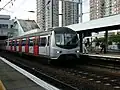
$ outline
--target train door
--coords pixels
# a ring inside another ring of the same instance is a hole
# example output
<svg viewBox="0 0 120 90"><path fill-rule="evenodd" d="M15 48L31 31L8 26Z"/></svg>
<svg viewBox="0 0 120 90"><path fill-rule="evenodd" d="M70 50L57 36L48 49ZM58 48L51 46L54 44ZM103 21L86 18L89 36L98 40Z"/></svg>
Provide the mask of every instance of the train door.
<svg viewBox="0 0 120 90"><path fill-rule="evenodd" d="M39 48L38 44L39 40L39 36L36 36L34 40L34 55L37 56L38 56L39 52Z"/></svg>
<svg viewBox="0 0 120 90"><path fill-rule="evenodd" d="M15 40L14 43L14 51L16 51L16 44L17 40Z"/></svg>
<svg viewBox="0 0 120 90"><path fill-rule="evenodd" d="M35 37L30 37L29 40L29 53L33 54L33 47L34 45L33 41Z"/></svg>
<svg viewBox="0 0 120 90"><path fill-rule="evenodd" d="M6 39L5 44L5 50L8 50L8 41Z"/></svg>
<svg viewBox="0 0 120 90"><path fill-rule="evenodd" d="M40 36L39 43L39 55L43 56L47 56L47 51L46 53L47 47L47 37L45 36Z"/></svg>
<svg viewBox="0 0 120 90"><path fill-rule="evenodd" d="M15 41L16 40L12 40L12 51L14 51L15 47L14 45Z"/></svg>
<svg viewBox="0 0 120 90"><path fill-rule="evenodd" d="M26 38L26 42L25 49L25 53L28 53L29 51L29 44L28 46L29 42L29 38Z"/></svg>
<svg viewBox="0 0 120 90"><path fill-rule="evenodd" d="M9 50L9 40L6 40L5 42L6 50Z"/></svg>
<svg viewBox="0 0 120 90"><path fill-rule="evenodd" d="M9 45L8 49L10 52L11 48L11 41L9 39Z"/></svg>
<svg viewBox="0 0 120 90"><path fill-rule="evenodd" d="M26 42L26 38L23 38L22 41L22 45L21 43L22 47L22 52L25 52L25 48Z"/></svg>
<svg viewBox="0 0 120 90"><path fill-rule="evenodd" d="M10 44L10 51L12 51L12 43L13 41L11 39Z"/></svg>
<svg viewBox="0 0 120 90"><path fill-rule="evenodd" d="M50 36L47 36L47 40L46 51L46 55L49 56L50 56L50 44L51 46L50 41Z"/></svg>
<svg viewBox="0 0 120 90"><path fill-rule="evenodd" d="M19 39L19 52L22 52L22 39Z"/></svg>
<svg viewBox="0 0 120 90"><path fill-rule="evenodd" d="M18 53L19 49L19 40L17 38L16 43L16 50Z"/></svg>

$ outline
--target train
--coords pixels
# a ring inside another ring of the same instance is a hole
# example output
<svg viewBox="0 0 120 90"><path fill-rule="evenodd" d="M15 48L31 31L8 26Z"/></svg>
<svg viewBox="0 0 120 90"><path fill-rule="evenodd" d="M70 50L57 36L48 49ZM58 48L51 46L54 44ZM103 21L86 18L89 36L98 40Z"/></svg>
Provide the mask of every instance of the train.
<svg viewBox="0 0 120 90"><path fill-rule="evenodd" d="M50 63L51 61L64 60L69 60L78 59L80 55L79 50L80 50L79 43L79 38L76 32L73 30L69 28L65 27L55 27L57 28L52 28L47 31L43 31L29 34L15 37L9 38L5 40L5 50L12 52L20 53L30 55L37 57L41 57L46 58L46 60Z"/></svg>

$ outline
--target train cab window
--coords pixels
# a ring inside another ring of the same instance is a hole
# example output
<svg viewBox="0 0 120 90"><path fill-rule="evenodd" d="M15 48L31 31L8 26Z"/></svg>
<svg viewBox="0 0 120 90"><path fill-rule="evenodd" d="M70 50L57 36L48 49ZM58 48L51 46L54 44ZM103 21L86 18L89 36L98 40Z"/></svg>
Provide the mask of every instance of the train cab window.
<svg viewBox="0 0 120 90"><path fill-rule="evenodd" d="M78 45L78 39L77 34L67 33L60 34L62 33L58 34L56 34L55 37L55 42L58 47L69 49L76 48Z"/></svg>
<svg viewBox="0 0 120 90"><path fill-rule="evenodd" d="M56 34L56 44L59 45L64 45L64 40L65 42L64 37L64 36L60 34Z"/></svg>
<svg viewBox="0 0 120 90"><path fill-rule="evenodd" d="M41 37L43 38L40 38L39 46L45 46L46 44L46 37Z"/></svg>

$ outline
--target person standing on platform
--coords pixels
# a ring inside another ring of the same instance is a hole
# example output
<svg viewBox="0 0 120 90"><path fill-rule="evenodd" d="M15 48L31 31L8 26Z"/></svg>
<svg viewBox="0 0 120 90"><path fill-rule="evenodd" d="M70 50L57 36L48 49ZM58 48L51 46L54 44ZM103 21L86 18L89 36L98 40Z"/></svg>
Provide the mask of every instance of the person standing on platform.
<svg viewBox="0 0 120 90"><path fill-rule="evenodd" d="M102 53L103 50L105 54L105 43L103 41L100 45L101 49L100 52Z"/></svg>
<svg viewBox="0 0 120 90"><path fill-rule="evenodd" d="M87 40L85 39L83 39L83 54L88 54L87 45Z"/></svg>
<svg viewBox="0 0 120 90"><path fill-rule="evenodd" d="M96 36L95 41L96 41L95 46L95 50L96 54L99 54L99 46L100 44L98 38Z"/></svg>

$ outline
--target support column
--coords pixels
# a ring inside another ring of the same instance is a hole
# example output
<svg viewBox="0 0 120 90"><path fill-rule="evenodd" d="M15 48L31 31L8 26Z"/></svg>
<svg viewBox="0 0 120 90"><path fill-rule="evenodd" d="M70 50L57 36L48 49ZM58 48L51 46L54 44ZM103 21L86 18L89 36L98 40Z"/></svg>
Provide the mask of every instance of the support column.
<svg viewBox="0 0 120 90"><path fill-rule="evenodd" d="M80 43L80 52L83 53L83 33L79 33Z"/></svg>
<svg viewBox="0 0 120 90"><path fill-rule="evenodd" d="M105 33L105 52L103 53L107 53L108 43L108 30L106 30Z"/></svg>

